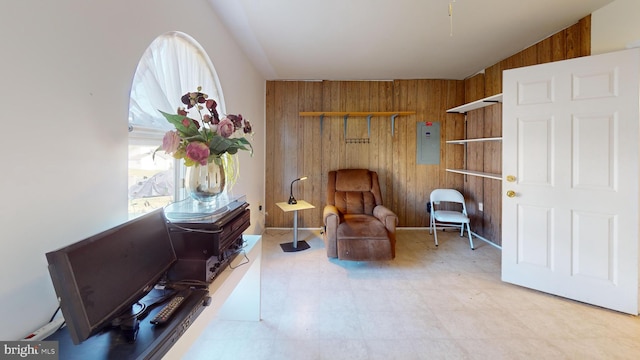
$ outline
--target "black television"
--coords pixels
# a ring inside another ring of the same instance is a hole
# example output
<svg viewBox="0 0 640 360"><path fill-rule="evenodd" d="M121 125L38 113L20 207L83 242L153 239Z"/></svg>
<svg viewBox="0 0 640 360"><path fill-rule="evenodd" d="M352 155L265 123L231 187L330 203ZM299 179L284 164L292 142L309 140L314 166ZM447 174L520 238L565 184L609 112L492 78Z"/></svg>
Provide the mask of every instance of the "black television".
<svg viewBox="0 0 640 360"><path fill-rule="evenodd" d="M98 332L123 313L131 312L134 305L152 289L176 260L176 254L173 248L162 209L159 209L110 229L60 249L46 253L50 276L73 343L77 345Z"/></svg>

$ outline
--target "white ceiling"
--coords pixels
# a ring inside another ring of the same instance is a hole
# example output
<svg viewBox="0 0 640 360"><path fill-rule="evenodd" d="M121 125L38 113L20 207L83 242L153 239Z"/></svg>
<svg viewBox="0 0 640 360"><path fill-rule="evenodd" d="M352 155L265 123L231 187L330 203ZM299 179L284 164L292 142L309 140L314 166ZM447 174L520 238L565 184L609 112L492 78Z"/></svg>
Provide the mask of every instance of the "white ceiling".
<svg viewBox="0 0 640 360"><path fill-rule="evenodd" d="M209 0L217 14L238 41L257 68L268 80L378 80L401 79L464 79L575 23L580 19L614 0ZM450 3L453 10L449 17Z"/></svg>

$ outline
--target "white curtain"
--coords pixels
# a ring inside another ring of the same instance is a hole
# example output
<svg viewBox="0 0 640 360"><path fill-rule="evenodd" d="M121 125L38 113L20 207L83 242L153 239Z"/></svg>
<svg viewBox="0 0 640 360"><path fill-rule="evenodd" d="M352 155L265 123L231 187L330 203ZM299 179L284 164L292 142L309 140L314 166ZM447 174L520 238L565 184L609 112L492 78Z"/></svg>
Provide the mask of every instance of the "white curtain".
<svg viewBox="0 0 640 360"><path fill-rule="evenodd" d="M216 72L210 59L202 47L191 37L183 33L177 32L170 32L157 37L144 53L138 65L133 79L130 97L129 114L129 125L130 137L137 138L161 137L166 131L173 129L172 125L160 114L159 110L169 113L175 113L178 107L185 106L181 102L181 96L188 92L196 91L198 86L202 86L202 92L207 94L218 103L217 109L220 114L224 114L224 101Z"/></svg>

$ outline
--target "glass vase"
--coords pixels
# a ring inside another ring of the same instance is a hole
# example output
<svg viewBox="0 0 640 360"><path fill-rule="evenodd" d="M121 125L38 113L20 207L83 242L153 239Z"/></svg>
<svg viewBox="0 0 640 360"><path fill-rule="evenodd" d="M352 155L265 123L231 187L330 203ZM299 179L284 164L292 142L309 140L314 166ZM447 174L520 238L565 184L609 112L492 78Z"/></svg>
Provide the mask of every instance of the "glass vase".
<svg viewBox="0 0 640 360"><path fill-rule="evenodd" d="M226 183L226 173L223 160L218 165L214 160L206 165L202 165L198 164L187 168L186 177L186 188L187 192L193 199L202 203L211 203L215 201L217 197L225 191Z"/></svg>

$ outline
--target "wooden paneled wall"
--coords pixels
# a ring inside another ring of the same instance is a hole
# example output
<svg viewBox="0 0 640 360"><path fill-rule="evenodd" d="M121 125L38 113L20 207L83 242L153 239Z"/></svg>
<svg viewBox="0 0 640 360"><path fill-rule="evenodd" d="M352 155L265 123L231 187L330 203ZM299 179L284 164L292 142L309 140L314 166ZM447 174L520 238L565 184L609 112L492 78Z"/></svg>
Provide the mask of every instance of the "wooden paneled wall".
<svg viewBox="0 0 640 360"><path fill-rule="evenodd" d="M367 168L378 172L384 204L398 214L400 227L428 227L426 205L430 191L438 187L454 187L463 190L462 176L444 171L448 167L462 167L464 154L463 147L444 144L444 140L461 139L464 135L464 119L458 115L445 113L447 109L462 103L464 99L464 80L401 80L397 81L329 81L315 82L293 81L267 81L266 118L267 122L266 195L266 227L292 227L292 213L285 214L274 204L288 200L291 180L307 175L308 179L294 184L294 195L315 205L316 209L299 212L299 227L322 227L322 209L326 203L327 172L342 168ZM441 130L440 165L416 165L417 122L440 122ZM343 117L324 117L321 123L320 117L299 117L300 111L416 111L415 115L396 117L393 125L390 117L371 117L370 137L366 117L347 118L346 135ZM349 142L345 139L361 139L362 141Z"/></svg>
<svg viewBox="0 0 640 360"><path fill-rule="evenodd" d="M577 23L486 69L484 74L474 76L465 80L465 102L473 101L502 92L502 71L510 69L590 55L591 16L587 16ZM468 210L472 219L472 230L487 239L501 245L501 213L502 181L473 177L467 177L463 192L469 204ZM502 105L498 104L479 110L469 112L467 116L467 138L500 137L502 133ZM501 142L486 142L475 144L469 144L467 148L468 165L469 169L493 173L501 173ZM481 201L485 207L481 213L476 207Z"/></svg>
<svg viewBox="0 0 640 360"><path fill-rule="evenodd" d="M467 124L463 115L445 113L449 108L499 93L502 89L502 70L590 55L590 15L574 25L486 69L484 73L463 80L333 81L268 81L266 87L266 226L291 228L293 223L293 213L284 213L274 204L288 200L291 180L307 175L308 179L294 184L294 195L315 205L315 209L300 211L299 227L321 227L328 171L341 168L368 168L378 172L384 204L397 213L401 227L428 227L426 204L430 191L439 187L457 188L466 196L472 220L472 230L497 244L501 245L501 181L447 173L444 168L462 168L465 156L468 169L501 173L501 142L491 142L467 145L465 154L465 146L445 144L445 140L502 136L501 104L467 113ZM441 122L441 148L439 165L416 165L417 123L425 121ZM416 111L415 115L397 117L393 131L390 117L372 117L369 137L366 118L348 118L345 132L343 117L325 117L321 123L320 117L299 117L300 111ZM344 139L368 139L367 142L348 142ZM484 207L481 213L477 206L481 201Z"/></svg>

